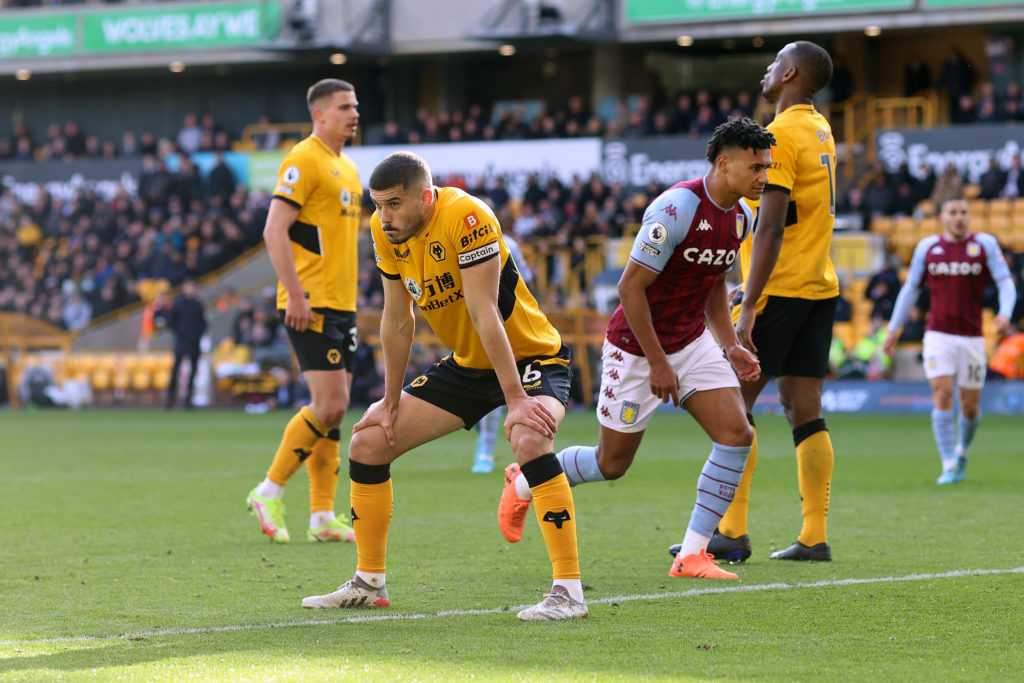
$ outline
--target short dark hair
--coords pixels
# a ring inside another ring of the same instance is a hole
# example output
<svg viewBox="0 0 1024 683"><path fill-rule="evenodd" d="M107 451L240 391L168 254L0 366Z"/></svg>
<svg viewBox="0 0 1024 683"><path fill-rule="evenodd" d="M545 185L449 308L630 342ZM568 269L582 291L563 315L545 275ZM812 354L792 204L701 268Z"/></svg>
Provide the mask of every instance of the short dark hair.
<svg viewBox="0 0 1024 683"><path fill-rule="evenodd" d="M418 185L432 186L432 178L428 163L421 157L411 152L401 151L390 154L377 164L370 175L369 184L370 189L379 192L400 185L407 191Z"/></svg>
<svg viewBox="0 0 1024 683"><path fill-rule="evenodd" d="M798 69L805 77L805 83L813 89L815 93L828 85L832 78L833 68L832 60L828 52L820 46L812 42L806 41L796 41L793 56Z"/></svg>
<svg viewBox="0 0 1024 683"><path fill-rule="evenodd" d="M727 121L716 127L706 147L706 158L712 165L725 148L753 149L756 151L769 148L776 143L774 135L752 119L745 117L739 117Z"/></svg>
<svg viewBox="0 0 1024 683"><path fill-rule="evenodd" d="M311 113L314 108L314 103L322 98L330 96L339 91L347 91L354 92L354 86L350 83L346 81L332 78L327 78L319 81L311 86L307 92L307 104Z"/></svg>

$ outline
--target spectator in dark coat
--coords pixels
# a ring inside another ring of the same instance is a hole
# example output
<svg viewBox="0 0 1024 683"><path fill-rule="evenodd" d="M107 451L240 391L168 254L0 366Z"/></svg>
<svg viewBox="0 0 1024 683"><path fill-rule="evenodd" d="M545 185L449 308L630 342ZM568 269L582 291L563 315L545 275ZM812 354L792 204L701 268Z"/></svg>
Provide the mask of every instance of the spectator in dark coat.
<svg viewBox="0 0 1024 683"><path fill-rule="evenodd" d="M999 167L995 156L990 156L988 168L979 178L980 191L979 198L987 200L997 198L1004 187L1006 183L1007 174Z"/></svg>
<svg viewBox="0 0 1024 683"><path fill-rule="evenodd" d="M178 393L178 380L183 358L188 357L190 361L190 372L184 406L191 409L194 384L200 353L200 341L207 328L207 323L203 305L197 297L197 288L194 281L189 280L183 284L181 292L174 302L166 318L168 328L174 334L174 362L165 405L170 409L175 406Z"/></svg>

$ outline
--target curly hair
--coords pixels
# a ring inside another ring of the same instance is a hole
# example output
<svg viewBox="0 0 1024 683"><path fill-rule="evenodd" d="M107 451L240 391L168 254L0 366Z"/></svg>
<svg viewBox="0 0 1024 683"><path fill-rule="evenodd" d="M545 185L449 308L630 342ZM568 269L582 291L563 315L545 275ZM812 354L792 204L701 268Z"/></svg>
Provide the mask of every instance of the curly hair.
<svg viewBox="0 0 1024 683"><path fill-rule="evenodd" d="M775 137L758 123L747 117L730 119L716 128L707 144L706 151L706 159L713 164L725 148L753 149L757 150L768 149L775 144Z"/></svg>

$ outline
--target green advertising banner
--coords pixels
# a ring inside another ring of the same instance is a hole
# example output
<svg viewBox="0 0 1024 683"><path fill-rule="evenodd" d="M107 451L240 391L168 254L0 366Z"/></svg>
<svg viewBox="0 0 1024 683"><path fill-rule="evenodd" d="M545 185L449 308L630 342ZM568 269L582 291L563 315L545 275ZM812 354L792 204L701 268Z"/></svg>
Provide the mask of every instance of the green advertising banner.
<svg viewBox="0 0 1024 683"><path fill-rule="evenodd" d="M277 34L281 13L280 3L276 1L209 4L82 14L82 52L91 53L228 47L258 43Z"/></svg>
<svg viewBox="0 0 1024 683"><path fill-rule="evenodd" d="M735 20L755 18L767 18L790 15L822 15L878 11L909 10L914 8L915 0L625 0L625 21L633 23L726 20Z"/></svg>
<svg viewBox="0 0 1024 683"><path fill-rule="evenodd" d="M250 188L262 190L268 193L272 193L277 184L279 167L285 156L286 151L258 151L249 153L249 168L248 172Z"/></svg>
<svg viewBox="0 0 1024 683"><path fill-rule="evenodd" d="M922 4L922 9L943 8L972 9L982 8L987 6L1010 5L1020 5L1022 0L925 0Z"/></svg>
<svg viewBox="0 0 1024 683"><path fill-rule="evenodd" d="M55 14L46 16L8 17L0 18L0 59L24 57L42 57L72 53L76 45L75 15L71 14Z"/></svg>

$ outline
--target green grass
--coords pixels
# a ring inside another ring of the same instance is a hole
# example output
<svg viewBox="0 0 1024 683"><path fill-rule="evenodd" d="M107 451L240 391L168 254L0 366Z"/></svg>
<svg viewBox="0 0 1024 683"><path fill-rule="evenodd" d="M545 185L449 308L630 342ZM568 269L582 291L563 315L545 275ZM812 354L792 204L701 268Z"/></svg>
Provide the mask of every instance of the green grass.
<svg viewBox="0 0 1024 683"><path fill-rule="evenodd" d="M0 501L0 680L442 680L781 679L964 680L1020 678L1023 668L1024 572L797 587L801 584L1024 567L1024 530L1019 511L1024 478L1020 417L986 417L977 437L967 482L942 489L933 483L939 469L927 417L829 416L837 454L829 532L833 563L793 564L767 561L771 548L789 545L800 527L792 440L782 416L759 416L760 457L750 514L754 556L737 570L745 587L789 584L759 591L663 595L723 587L722 583L669 579L667 545L680 540L693 505L695 481L710 443L685 414L657 415L634 466L623 480L574 488L583 574L591 609L588 621L549 624L520 623L509 609L537 601L550 584L550 570L539 529L531 518L523 542L511 546L502 539L494 518L502 474L470 475L474 433L457 433L405 456L394 464L395 511L389 546L390 610L302 611L298 601L350 578L355 566L354 546L307 544L308 486L302 472L285 492L292 545L272 545L244 511L244 494L264 475L287 413L98 411L76 412L0 412ZM591 413L569 414L557 443L593 443L598 429ZM355 615L413 618L349 622ZM341 479L338 510L347 508L347 484ZM511 458L506 443L497 456L502 465Z"/></svg>

